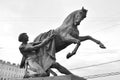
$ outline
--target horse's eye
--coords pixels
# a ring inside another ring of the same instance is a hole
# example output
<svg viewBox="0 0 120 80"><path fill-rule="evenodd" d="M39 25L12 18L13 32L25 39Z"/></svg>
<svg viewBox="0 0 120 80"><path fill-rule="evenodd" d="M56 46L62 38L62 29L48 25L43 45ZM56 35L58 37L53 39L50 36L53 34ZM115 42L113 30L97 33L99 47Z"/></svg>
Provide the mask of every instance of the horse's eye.
<svg viewBox="0 0 120 80"><path fill-rule="evenodd" d="M82 12L79 13L82 14Z"/></svg>
<svg viewBox="0 0 120 80"><path fill-rule="evenodd" d="M80 17L80 14L77 14L76 17Z"/></svg>

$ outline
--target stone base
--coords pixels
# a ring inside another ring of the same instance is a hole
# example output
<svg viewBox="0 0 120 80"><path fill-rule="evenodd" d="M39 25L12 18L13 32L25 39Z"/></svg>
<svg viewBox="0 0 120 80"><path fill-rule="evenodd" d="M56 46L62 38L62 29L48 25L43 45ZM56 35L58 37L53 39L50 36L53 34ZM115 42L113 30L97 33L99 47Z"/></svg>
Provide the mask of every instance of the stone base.
<svg viewBox="0 0 120 80"><path fill-rule="evenodd" d="M61 76L49 77L43 77L31 78L19 79L13 79L16 80L88 80L83 78L84 77L81 77L74 75L64 75L66 76Z"/></svg>

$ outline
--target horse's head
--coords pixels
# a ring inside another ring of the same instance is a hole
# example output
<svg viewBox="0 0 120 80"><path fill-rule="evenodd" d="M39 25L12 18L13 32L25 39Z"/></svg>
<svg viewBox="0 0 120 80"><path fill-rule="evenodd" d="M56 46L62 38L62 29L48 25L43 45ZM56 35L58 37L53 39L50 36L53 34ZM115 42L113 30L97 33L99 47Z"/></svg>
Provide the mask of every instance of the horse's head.
<svg viewBox="0 0 120 80"><path fill-rule="evenodd" d="M81 21L85 18L86 18L87 11L88 10L84 9L84 7L81 8L83 9L77 10L68 15L66 19L64 20L63 24L67 24L65 25L70 24L71 24L76 26L80 24Z"/></svg>
<svg viewBox="0 0 120 80"><path fill-rule="evenodd" d="M79 25L81 21L85 18L86 18L87 11L86 8L85 10L83 6L81 10L77 10L74 14L73 24L77 26L78 25Z"/></svg>

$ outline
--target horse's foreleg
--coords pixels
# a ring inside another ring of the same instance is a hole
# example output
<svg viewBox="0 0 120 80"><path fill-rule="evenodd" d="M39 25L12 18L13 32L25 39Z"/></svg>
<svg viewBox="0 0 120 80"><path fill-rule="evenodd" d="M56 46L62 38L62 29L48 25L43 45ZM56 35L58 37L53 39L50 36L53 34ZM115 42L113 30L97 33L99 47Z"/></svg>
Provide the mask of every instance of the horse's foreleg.
<svg viewBox="0 0 120 80"><path fill-rule="evenodd" d="M66 57L67 59L76 54L77 51L80 45L80 40L75 38L68 34L65 38L65 42L66 41L77 44L73 51L71 52L73 53L68 53Z"/></svg>
<svg viewBox="0 0 120 80"><path fill-rule="evenodd" d="M67 59L71 57L76 54L77 51L80 45L80 43L78 43L72 52L73 53L68 53L66 57Z"/></svg>
<svg viewBox="0 0 120 80"><path fill-rule="evenodd" d="M97 40L94 38L90 36L79 36L79 39L81 42L86 40L90 40L94 42L100 46L100 48L106 49L104 48L106 48L103 43L102 43L98 40Z"/></svg>

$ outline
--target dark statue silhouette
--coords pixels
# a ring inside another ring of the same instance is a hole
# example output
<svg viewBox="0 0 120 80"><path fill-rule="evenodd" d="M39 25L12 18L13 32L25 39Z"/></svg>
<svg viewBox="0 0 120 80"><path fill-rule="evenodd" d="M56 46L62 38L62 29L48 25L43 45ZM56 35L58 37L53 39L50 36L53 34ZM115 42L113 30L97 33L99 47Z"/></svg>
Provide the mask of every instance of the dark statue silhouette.
<svg viewBox="0 0 120 80"><path fill-rule="evenodd" d="M48 71L52 68L56 68L60 72L67 75L68 74L72 74L72 73L68 71L65 67L61 66L60 64L56 62L56 58L55 54L60 51L64 49L68 46L74 43L75 45L76 43L76 45L72 52L67 54L66 58L68 59L74 55L76 54L76 52L78 49L81 43L82 42L88 40L90 40L94 42L99 45L99 47L104 49L106 48L100 41L95 39L92 37L88 35L89 36L79 36L78 24L79 26L80 24L80 23L85 17L86 19L87 11L89 10L87 10L82 7L82 9L78 10L75 11L68 15L64 21L63 22L61 26L53 30L47 31L49 32L42 33L35 38L34 42L37 42L42 41L53 34L55 34L55 37L51 40L45 45L41 48L37 50L38 62L43 69L44 70L47 72Z"/></svg>

